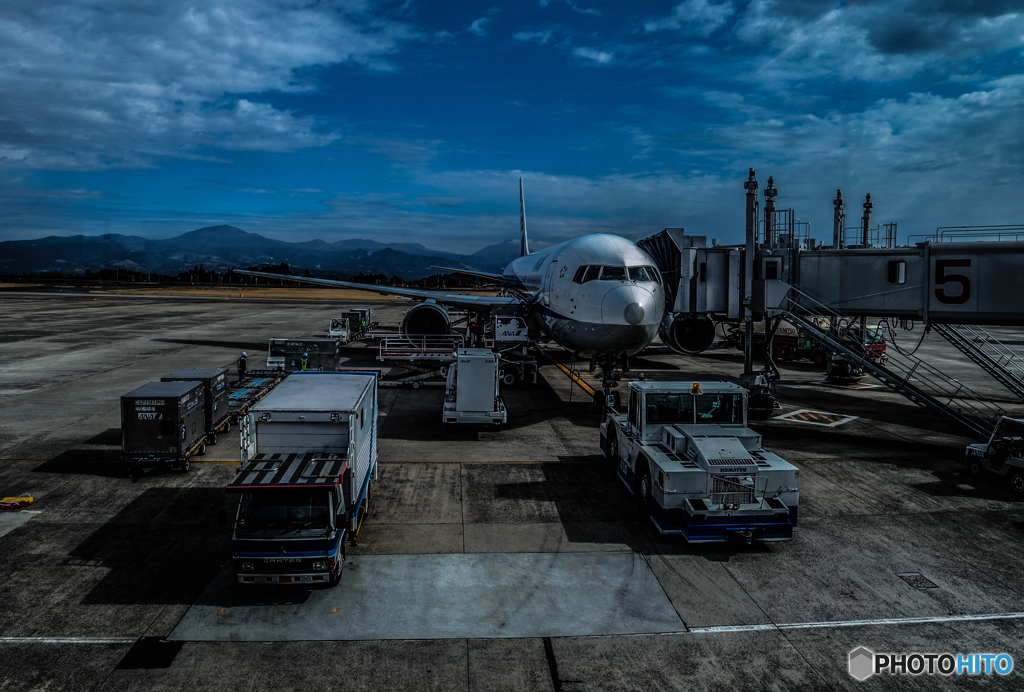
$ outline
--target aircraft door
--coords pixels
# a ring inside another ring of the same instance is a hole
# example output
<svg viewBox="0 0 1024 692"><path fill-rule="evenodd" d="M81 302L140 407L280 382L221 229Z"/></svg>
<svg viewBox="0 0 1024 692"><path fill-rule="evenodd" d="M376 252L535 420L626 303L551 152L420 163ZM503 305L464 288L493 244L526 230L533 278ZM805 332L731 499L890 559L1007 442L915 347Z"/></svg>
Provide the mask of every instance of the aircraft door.
<svg viewBox="0 0 1024 692"><path fill-rule="evenodd" d="M555 270L559 263L558 260L552 260L549 264L542 284L543 298L543 304L550 307L554 288L554 282Z"/></svg>

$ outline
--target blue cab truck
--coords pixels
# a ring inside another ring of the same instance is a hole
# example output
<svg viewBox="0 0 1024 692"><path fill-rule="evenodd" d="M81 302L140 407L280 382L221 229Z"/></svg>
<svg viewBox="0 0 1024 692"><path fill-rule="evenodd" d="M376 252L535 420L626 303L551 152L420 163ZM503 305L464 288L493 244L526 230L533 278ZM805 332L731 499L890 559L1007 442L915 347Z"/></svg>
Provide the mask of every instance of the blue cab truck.
<svg viewBox="0 0 1024 692"><path fill-rule="evenodd" d="M600 449L660 534L682 535L688 542L779 541L792 539L797 524L799 469L761 447L761 436L747 427L747 390L730 382L629 382L627 412L612 412L601 426Z"/></svg>
<svg viewBox="0 0 1024 692"><path fill-rule="evenodd" d="M343 569L344 542L357 532L366 510L371 479L377 476L377 380L374 374L342 372L294 372L240 418L241 468L225 492L241 494L232 536L232 559L237 579L240 584L338 584Z"/></svg>

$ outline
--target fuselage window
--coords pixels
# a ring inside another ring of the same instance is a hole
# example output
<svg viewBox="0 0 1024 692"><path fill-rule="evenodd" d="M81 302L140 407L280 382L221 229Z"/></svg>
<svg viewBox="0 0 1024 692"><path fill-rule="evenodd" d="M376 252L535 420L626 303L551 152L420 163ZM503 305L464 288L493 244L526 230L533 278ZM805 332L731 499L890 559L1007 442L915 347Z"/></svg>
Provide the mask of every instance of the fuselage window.
<svg viewBox="0 0 1024 692"><path fill-rule="evenodd" d="M603 266L600 277L601 280L624 280L627 278L626 273L626 268L623 266Z"/></svg>
<svg viewBox="0 0 1024 692"><path fill-rule="evenodd" d="M587 267L587 271L583 280L584 283L598 279L600 274L601 268L600 266L592 266Z"/></svg>
<svg viewBox="0 0 1024 692"><path fill-rule="evenodd" d="M582 265L577 269L573 278L573 282L581 285L584 281L584 275L588 267L586 265Z"/></svg>

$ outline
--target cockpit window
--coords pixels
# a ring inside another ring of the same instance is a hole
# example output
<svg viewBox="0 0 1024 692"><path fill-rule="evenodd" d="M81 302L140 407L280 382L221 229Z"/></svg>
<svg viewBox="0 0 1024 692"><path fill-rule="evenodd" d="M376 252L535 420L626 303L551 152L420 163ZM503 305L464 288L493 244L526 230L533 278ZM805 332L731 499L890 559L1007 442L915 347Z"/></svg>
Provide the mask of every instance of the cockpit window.
<svg viewBox="0 0 1024 692"><path fill-rule="evenodd" d="M629 267L628 269L629 279L635 281L652 282L654 280L649 271L649 267Z"/></svg>
<svg viewBox="0 0 1024 692"><path fill-rule="evenodd" d="M584 281L583 277L587 269L587 265L582 265L577 269L573 278L573 282L581 285Z"/></svg>
<svg viewBox="0 0 1024 692"><path fill-rule="evenodd" d="M598 279L600 274L601 268L600 266L592 266L587 267L587 271L583 280L584 283Z"/></svg>
<svg viewBox="0 0 1024 692"><path fill-rule="evenodd" d="M603 266L600 277L601 280L625 280L627 277L626 272L626 268L622 266Z"/></svg>

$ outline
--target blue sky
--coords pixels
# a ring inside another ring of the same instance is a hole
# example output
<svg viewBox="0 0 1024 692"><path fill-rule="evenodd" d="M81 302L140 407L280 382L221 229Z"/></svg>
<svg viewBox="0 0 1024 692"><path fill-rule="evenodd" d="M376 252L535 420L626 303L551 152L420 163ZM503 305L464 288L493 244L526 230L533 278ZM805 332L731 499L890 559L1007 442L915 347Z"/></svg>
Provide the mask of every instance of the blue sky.
<svg viewBox="0 0 1024 692"><path fill-rule="evenodd" d="M898 221L902 237L946 225L1024 223L1020 178L1024 167L1024 5L1018 0L889 0L885 1L749 0L614 3L556 0L493 3L353 1L289 3L260 0L111 0L102 3L6 0L0 11L0 239L112 232L163 238L221 222L282 239L368 237L470 252L518 233L518 176L524 176L531 236L537 242L555 242L588 232L613 232L635 239L673 225L729 243L741 240L745 169L776 177L780 207L793 207L818 238L830 237L834 190L842 187L853 219L866 192L872 192L876 222Z"/></svg>

